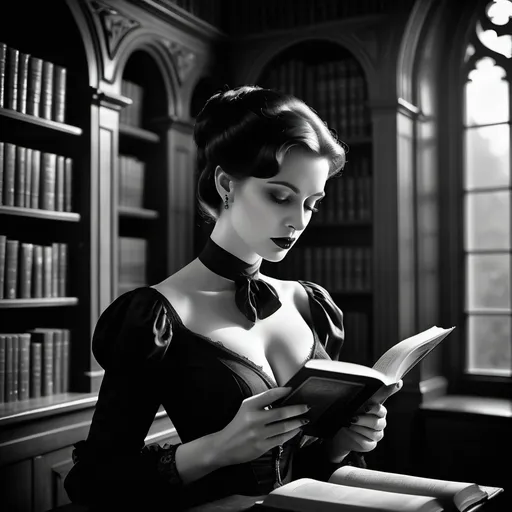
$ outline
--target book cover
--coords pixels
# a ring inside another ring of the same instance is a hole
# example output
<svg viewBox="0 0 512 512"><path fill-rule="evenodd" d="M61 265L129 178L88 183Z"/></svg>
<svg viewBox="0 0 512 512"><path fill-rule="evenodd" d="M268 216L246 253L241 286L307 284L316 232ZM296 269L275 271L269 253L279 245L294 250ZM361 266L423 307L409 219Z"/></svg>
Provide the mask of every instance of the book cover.
<svg viewBox="0 0 512 512"><path fill-rule="evenodd" d="M306 435L322 438L331 438L341 427L350 425L350 420L375 393L382 388L399 382L406 374L438 345L454 328L445 329L435 326L398 343L385 352L371 368L363 365L327 359L315 359L307 361L299 370L284 386L293 388L291 392L284 398L275 402L274 407L297 404L308 404L311 408L304 416L311 421L302 428Z"/></svg>

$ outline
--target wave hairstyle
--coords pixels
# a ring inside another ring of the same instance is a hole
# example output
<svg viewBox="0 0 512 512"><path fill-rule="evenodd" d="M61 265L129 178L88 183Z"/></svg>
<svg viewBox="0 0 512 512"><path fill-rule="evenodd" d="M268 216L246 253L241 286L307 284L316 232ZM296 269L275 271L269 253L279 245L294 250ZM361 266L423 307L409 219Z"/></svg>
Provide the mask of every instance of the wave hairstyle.
<svg viewBox="0 0 512 512"><path fill-rule="evenodd" d="M199 174L196 193L201 213L209 223L218 219L222 206L222 200L216 188L214 180L215 168L219 166L236 180L252 177L268 179L277 174L284 157L291 148L298 147L329 161L329 178L342 173L346 160L347 147L317 114L314 110L301 100L291 95L253 85L244 85L239 87L218 92L209 98L197 116L194 131L194 140L197 147L197 170Z"/></svg>

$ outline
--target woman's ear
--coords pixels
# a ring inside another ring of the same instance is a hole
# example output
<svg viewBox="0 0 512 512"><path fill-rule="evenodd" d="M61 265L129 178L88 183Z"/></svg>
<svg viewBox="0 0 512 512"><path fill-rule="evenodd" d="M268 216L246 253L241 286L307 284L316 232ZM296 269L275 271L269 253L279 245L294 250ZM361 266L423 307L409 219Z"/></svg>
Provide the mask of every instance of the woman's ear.
<svg viewBox="0 0 512 512"><path fill-rule="evenodd" d="M215 185L218 193L223 201L226 194L228 195L233 192L233 181L232 177L228 174L219 166L217 166L214 172Z"/></svg>

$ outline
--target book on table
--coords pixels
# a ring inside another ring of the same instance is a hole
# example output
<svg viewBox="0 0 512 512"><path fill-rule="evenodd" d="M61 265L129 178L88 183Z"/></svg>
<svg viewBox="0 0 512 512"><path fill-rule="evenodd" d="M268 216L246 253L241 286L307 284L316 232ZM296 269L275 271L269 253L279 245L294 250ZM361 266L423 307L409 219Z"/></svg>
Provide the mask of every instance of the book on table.
<svg viewBox="0 0 512 512"><path fill-rule="evenodd" d="M306 478L296 480L275 489L263 499L256 503L255 510L310 512L434 512L450 511L465 512L473 511L505 489L498 487L482 486L472 483L434 479L347 466L335 470L327 482Z"/></svg>
<svg viewBox="0 0 512 512"><path fill-rule="evenodd" d="M293 388L291 392L285 397L273 403L273 407L296 404L307 404L312 408L304 415L310 422L302 428L305 435L321 438L331 438L341 427L350 425L350 420L381 388L397 383L416 365L434 349L447 336L453 331L455 327L445 328L434 326L392 346L378 359L372 367L341 361L325 359L313 359L306 362L284 386Z"/></svg>

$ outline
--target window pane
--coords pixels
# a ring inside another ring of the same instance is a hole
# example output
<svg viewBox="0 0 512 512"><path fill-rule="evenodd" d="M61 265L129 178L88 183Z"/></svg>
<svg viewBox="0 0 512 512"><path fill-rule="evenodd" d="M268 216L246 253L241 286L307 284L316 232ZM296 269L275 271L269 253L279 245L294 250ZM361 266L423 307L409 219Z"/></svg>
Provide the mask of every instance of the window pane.
<svg viewBox="0 0 512 512"><path fill-rule="evenodd" d="M467 189L478 187L509 186L510 180L510 132L509 125L500 125L489 127L467 129L465 141L465 185Z"/></svg>
<svg viewBox="0 0 512 512"><path fill-rule="evenodd" d="M511 376L512 361L511 350L511 317L503 315L497 316L472 315L468 317L468 349L467 366L466 370L470 373L496 375Z"/></svg>
<svg viewBox="0 0 512 512"><path fill-rule="evenodd" d="M505 72L503 68L495 65L494 61L490 58L486 57L477 61L476 68L469 73L469 80L466 84L466 122L467 126L506 122L509 120L509 86L508 82L505 78Z"/></svg>
<svg viewBox="0 0 512 512"><path fill-rule="evenodd" d="M467 268L467 307L469 311L488 309L510 309L510 254L504 254L492 255L487 254L483 255L468 254L466 258Z"/></svg>
<svg viewBox="0 0 512 512"><path fill-rule="evenodd" d="M466 237L466 249L470 250L477 249L510 249L510 192L504 191L502 192L483 192L466 194L465 207L465 213L466 223L465 227Z"/></svg>

